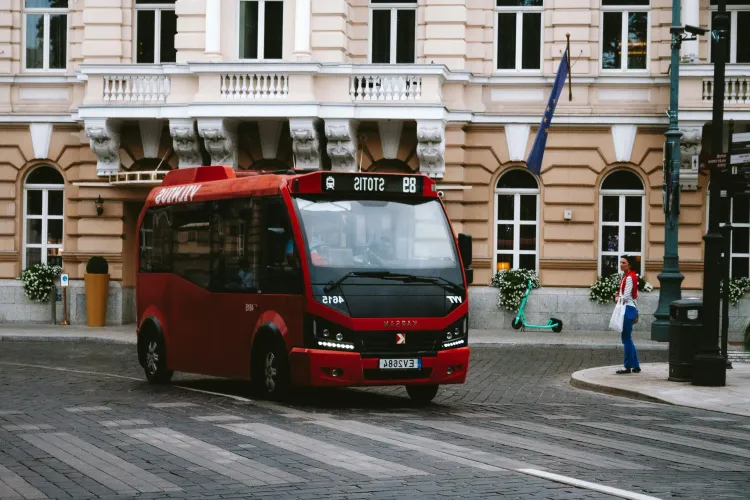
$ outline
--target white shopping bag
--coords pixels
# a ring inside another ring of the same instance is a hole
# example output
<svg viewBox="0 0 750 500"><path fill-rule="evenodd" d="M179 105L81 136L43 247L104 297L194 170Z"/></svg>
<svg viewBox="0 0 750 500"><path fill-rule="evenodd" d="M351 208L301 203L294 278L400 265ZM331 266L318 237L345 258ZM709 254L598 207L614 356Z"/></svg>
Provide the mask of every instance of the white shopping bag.
<svg viewBox="0 0 750 500"><path fill-rule="evenodd" d="M624 317L626 307L624 303L623 299L619 299L612 314L609 325L609 328L617 332L622 332L623 329Z"/></svg>

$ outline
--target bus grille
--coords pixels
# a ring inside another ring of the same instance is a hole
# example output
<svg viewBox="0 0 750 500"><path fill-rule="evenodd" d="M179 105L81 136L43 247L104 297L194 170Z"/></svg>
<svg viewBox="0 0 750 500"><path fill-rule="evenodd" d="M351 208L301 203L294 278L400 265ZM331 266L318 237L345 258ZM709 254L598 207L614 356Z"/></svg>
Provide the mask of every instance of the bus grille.
<svg viewBox="0 0 750 500"><path fill-rule="evenodd" d="M404 353L419 351L434 351L439 344L441 332L406 332L406 344L396 344L396 332L390 331L386 332L359 332L362 348L362 352Z"/></svg>

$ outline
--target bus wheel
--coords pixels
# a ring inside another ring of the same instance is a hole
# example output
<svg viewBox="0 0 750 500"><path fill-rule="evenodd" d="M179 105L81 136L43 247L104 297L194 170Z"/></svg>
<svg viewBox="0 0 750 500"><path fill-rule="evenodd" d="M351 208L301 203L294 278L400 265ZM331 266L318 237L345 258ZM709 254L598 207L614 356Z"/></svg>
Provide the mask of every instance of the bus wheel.
<svg viewBox="0 0 750 500"><path fill-rule="evenodd" d="M287 357L283 342L281 340L270 338L264 338L257 347L258 350L254 358L253 381L258 390L267 398L278 400L282 399L287 395L289 386L289 369Z"/></svg>
<svg viewBox="0 0 750 500"><path fill-rule="evenodd" d="M415 403L426 404L432 401L438 392L439 385L407 385L406 390L409 396Z"/></svg>
<svg viewBox="0 0 750 500"><path fill-rule="evenodd" d="M159 384L168 383L171 379L173 375L173 371L167 369L166 362L166 350L164 341L162 336L156 333L152 332L147 334L145 341L142 345L144 364L144 370L148 381L153 384Z"/></svg>

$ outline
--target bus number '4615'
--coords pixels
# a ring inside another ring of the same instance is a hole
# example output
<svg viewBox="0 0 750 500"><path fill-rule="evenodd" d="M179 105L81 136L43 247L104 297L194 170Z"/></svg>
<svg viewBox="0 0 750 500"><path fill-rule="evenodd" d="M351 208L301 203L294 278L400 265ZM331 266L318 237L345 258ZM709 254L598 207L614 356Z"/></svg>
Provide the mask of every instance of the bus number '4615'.
<svg viewBox="0 0 750 500"><path fill-rule="evenodd" d="M342 304L345 302L344 301L343 297L339 296L322 296L322 303L325 304Z"/></svg>

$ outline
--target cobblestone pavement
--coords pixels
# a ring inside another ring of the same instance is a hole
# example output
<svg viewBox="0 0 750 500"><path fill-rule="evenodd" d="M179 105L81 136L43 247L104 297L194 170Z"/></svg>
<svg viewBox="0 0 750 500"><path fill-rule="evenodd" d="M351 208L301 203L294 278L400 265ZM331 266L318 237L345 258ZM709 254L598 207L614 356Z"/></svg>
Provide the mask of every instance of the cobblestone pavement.
<svg viewBox="0 0 750 500"><path fill-rule="evenodd" d="M285 405L256 400L245 383L177 374L173 385L156 387L146 384L132 346L85 343L7 342L0 343L0 499L176 498L185 499L253 498L340 499L485 498L646 498L747 498L750 482L750 419L672 406L638 402L577 390L567 384L571 372L587 367L619 364L622 351L611 349L510 347L474 347L468 383L442 388L433 406L413 407L402 388L389 388L307 391L296 395L295 402ZM666 361L666 351L639 351L642 362Z"/></svg>

